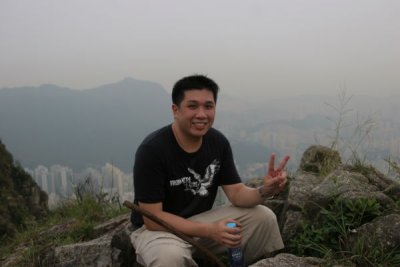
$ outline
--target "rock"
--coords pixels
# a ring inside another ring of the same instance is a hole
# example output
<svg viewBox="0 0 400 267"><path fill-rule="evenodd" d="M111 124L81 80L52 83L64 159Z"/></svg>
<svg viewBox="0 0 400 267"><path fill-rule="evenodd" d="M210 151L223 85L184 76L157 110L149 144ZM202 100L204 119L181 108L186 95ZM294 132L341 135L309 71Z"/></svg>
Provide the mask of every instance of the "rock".
<svg viewBox="0 0 400 267"><path fill-rule="evenodd" d="M384 243L389 244L393 247L400 247L400 241L397 233L394 233L395 229L400 229L399 224L395 222L399 215L399 211L396 205L400 198L400 185L398 181L391 180L371 167L357 167L340 165L338 159L334 165L335 168L321 176L321 170L324 169L324 162L318 162L318 160L325 161L325 157L318 154L324 152L330 154L329 150L320 146L312 146L304 153L301 166L297 175L294 179L290 181L286 210L279 219L284 221L281 229L282 237L286 246L288 246L293 238L302 232L302 225L306 222L312 222L314 226L319 227L325 223L324 216L321 211L330 209L330 205L339 199L345 203L353 202L359 200L362 202L367 200L378 203L381 209L392 211L397 214L387 217L383 216L378 218L372 217L358 229L356 229L357 237L363 236L370 241L371 233ZM347 244L349 250L357 244L355 242ZM311 170L311 172L305 172L305 170ZM372 244L370 249L373 249Z"/></svg>
<svg viewBox="0 0 400 267"><path fill-rule="evenodd" d="M325 174L330 172L334 169L341 164L341 157L337 151L324 146L318 145L311 146L304 152L300 163L299 170L305 172L310 172L320 174Z"/></svg>
<svg viewBox="0 0 400 267"><path fill-rule="evenodd" d="M302 209L313 194L313 189L319 185L320 185L323 180L324 179L312 173L308 173L304 174L301 174L297 176L290 182L290 186L288 196L288 204L291 209Z"/></svg>
<svg viewBox="0 0 400 267"><path fill-rule="evenodd" d="M365 249L370 250L375 250L378 248L388 252L392 250L400 245L400 214L392 214L374 219L372 222L367 223L356 229L357 237L360 238L364 238ZM356 245L355 242L358 238L353 238L353 245Z"/></svg>
<svg viewBox="0 0 400 267"><path fill-rule="evenodd" d="M99 267L114 266L116 267L125 266L129 267L134 266L136 257L130 239L130 214L125 214L109 221L96 227L95 232L100 236L90 241L56 247L48 250L42 262L43 266L67 267L78 266L95 266Z"/></svg>
<svg viewBox="0 0 400 267"><path fill-rule="evenodd" d="M300 211L288 210L285 215L285 220L281 232L282 238L284 242L284 244L288 244L296 235L301 229L301 227L305 219L305 218L304 214Z"/></svg>
<svg viewBox="0 0 400 267"><path fill-rule="evenodd" d="M136 266L136 255L129 236L130 232L128 229L127 231L123 231L119 232L112 237L111 242L111 247L114 252L117 252L112 254L113 262L119 262L121 267L125 266L129 267L130 266Z"/></svg>
<svg viewBox="0 0 400 267"><path fill-rule="evenodd" d="M320 267L323 262L323 260L318 258L308 257L299 257L292 254L282 253L281 253L272 258L269 258L261 260L251 265L248 266L251 267Z"/></svg>

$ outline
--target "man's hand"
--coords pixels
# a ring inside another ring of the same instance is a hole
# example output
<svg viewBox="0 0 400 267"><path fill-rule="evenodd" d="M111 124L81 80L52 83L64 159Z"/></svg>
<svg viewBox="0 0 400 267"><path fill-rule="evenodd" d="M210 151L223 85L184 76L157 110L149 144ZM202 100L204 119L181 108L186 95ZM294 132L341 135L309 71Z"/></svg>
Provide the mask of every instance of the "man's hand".
<svg viewBox="0 0 400 267"><path fill-rule="evenodd" d="M285 167L287 163L291 156L286 155L279 165L280 166L275 170L275 154L272 154L269 163L268 172L264 179L264 186L260 187L259 191L262 197L266 198L271 197L277 195L283 191L286 185L287 181L287 173Z"/></svg>
<svg viewBox="0 0 400 267"><path fill-rule="evenodd" d="M214 240L223 246L231 248L239 246L241 241L241 236L240 234L242 225L237 221L230 219L223 219L225 220L218 221L210 225L211 227L210 226L209 238ZM231 228L227 226L228 221L229 222L234 222L238 225L237 226L236 228Z"/></svg>

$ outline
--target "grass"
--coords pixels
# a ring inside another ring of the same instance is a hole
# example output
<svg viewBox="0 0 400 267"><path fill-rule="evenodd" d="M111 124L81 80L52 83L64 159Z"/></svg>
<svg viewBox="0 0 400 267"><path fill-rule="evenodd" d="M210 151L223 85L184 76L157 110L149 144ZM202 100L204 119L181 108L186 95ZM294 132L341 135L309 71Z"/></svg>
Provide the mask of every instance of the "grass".
<svg viewBox="0 0 400 267"><path fill-rule="evenodd" d="M330 117L326 118L332 123L331 135L327 137L331 140L329 147L333 150L339 151L345 163L349 163L353 165L360 165L358 166L366 165L368 156L368 152L372 143L373 136L372 134L377 125L377 124L374 114L371 114L365 117L360 115L359 113L348 107L352 99L352 96L347 96L346 91L346 86L338 92L338 103L335 104L325 103L330 109Z"/></svg>
<svg viewBox="0 0 400 267"><path fill-rule="evenodd" d="M94 230L95 225L122 214L130 212L127 208L122 208L114 203L102 200L90 195L87 195L79 199L71 199L62 203L48 214L49 215L37 222L31 222L25 230L21 230L12 238L5 238L0 245L0 254L4 258L18 251L22 256L17 266L41 266L41 257L47 248L57 246L75 243L81 241L89 240L93 238Z"/></svg>
<svg viewBox="0 0 400 267"><path fill-rule="evenodd" d="M299 256L310 256L324 258L327 266L334 264L345 264L345 266L400 266L400 248L394 248L390 250L385 249L381 242L373 239L366 244L365 236L361 235L355 238L355 229L381 215L386 212L376 200L372 199L365 199L349 200L337 199L326 209L322 207L317 221L315 218L306 220L299 234L291 241L290 248L290 252Z"/></svg>

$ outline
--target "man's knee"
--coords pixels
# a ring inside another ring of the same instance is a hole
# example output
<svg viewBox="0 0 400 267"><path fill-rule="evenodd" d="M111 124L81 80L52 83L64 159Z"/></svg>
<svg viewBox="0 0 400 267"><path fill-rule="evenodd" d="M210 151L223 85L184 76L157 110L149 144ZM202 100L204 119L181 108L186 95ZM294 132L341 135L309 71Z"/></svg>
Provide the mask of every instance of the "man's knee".
<svg viewBox="0 0 400 267"><path fill-rule="evenodd" d="M250 215L252 219L248 228L248 233L246 246L245 253L245 258L249 261L255 260L266 255L266 254L283 248L283 244L276 216L272 210L267 207L262 205L259 205L253 208Z"/></svg>
<svg viewBox="0 0 400 267"><path fill-rule="evenodd" d="M147 252L148 255L145 258L143 263L147 266L163 266L167 267L174 266L197 266L197 265L192 258L191 253L191 249L183 247L171 245L164 245L155 249L152 249L151 253Z"/></svg>
<svg viewBox="0 0 400 267"><path fill-rule="evenodd" d="M269 224L273 223L274 225L277 221L277 218L275 214L272 210L265 206L261 205L257 205L252 209L252 213L251 215L254 220Z"/></svg>

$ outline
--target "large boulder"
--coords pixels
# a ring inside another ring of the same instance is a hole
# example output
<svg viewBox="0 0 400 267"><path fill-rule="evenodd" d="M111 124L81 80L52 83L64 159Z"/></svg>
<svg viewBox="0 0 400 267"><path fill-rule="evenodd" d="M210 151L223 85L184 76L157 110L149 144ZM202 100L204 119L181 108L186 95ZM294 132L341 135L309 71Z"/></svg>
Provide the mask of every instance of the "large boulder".
<svg viewBox="0 0 400 267"><path fill-rule="evenodd" d="M299 169L305 172L309 172L321 174L326 174L333 170L341 164L341 158L338 151L329 148L324 146L318 145L312 145L304 152L301 160Z"/></svg>
<svg viewBox="0 0 400 267"><path fill-rule="evenodd" d="M366 250L382 249L389 252L399 246L400 242L400 214L391 214L385 216L379 217L370 222L365 224L361 226L355 230L355 237L351 241L355 246L357 241L362 242ZM362 240L358 239L362 238Z"/></svg>

